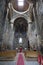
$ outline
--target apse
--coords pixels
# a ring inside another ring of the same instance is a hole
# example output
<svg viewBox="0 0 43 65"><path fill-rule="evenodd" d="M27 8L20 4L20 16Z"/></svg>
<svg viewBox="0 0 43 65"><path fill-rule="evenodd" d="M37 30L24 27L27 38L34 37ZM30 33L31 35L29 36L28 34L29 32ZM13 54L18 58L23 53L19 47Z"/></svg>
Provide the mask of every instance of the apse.
<svg viewBox="0 0 43 65"><path fill-rule="evenodd" d="M13 44L14 48L13 46L14 50L15 48L19 48L21 46L24 48L22 49L27 48L28 48L28 40L27 35L28 25L28 21L23 17L19 17L15 19L14 23L13 27L14 26L13 28L14 32L14 40ZM25 40L25 41L24 42L24 40Z"/></svg>

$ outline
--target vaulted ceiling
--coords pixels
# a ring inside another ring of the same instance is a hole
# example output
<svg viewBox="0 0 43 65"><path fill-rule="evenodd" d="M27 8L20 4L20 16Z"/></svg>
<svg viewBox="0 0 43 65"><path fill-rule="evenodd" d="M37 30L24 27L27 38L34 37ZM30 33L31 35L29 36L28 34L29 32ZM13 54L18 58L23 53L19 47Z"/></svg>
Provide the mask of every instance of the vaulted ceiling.
<svg viewBox="0 0 43 65"><path fill-rule="evenodd" d="M40 24L40 29L43 29L41 27L43 27L43 25L42 25L43 22L42 21L43 21L43 5L42 4L43 4L43 2L40 2L43 1L43 0L26 0L23 8L22 7L18 7L16 3L17 3L17 0L0 0L0 30L1 32L0 33L2 35L2 32L3 32L3 27L4 27L5 19L4 18L6 17L6 11L5 10L7 8L8 4L9 1L13 3L13 6L16 10L23 11L27 10L29 5L27 2L32 2L35 5L36 4L36 1L37 1L37 3L38 5L36 5L37 9L36 10L38 14L38 17L39 18L38 21L41 21L39 23ZM6 5L6 8L5 8ZM42 31L42 30L39 30ZM1 39L1 36L0 39ZM26 2L26 1L28 1ZM42 8L40 9L40 8ZM3 18L3 17L5 17ZM38 7L39 7L39 8ZM41 19L40 19L41 18ZM4 20L3 19L4 19Z"/></svg>
<svg viewBox="0 0 43 65"><path fill-rule="evenodd" d="M16 32L19 33L17 32L21 33L25 33L24 32L26 33L28 28L28 24L26 19L22 17L20 17L16 19L14 23L14 27Z"/></svg>

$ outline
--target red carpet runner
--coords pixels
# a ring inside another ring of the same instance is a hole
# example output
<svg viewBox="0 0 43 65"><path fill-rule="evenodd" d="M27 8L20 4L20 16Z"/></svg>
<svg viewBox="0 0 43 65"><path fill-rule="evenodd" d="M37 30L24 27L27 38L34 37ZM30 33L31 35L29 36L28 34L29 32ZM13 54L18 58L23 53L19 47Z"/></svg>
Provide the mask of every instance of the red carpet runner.
<svg viewBox="0 0 43 65"><path fill-rule="evenodd" d="M20 53L18 54L17 65L24 65L24 58L22 53Z"/></svg>

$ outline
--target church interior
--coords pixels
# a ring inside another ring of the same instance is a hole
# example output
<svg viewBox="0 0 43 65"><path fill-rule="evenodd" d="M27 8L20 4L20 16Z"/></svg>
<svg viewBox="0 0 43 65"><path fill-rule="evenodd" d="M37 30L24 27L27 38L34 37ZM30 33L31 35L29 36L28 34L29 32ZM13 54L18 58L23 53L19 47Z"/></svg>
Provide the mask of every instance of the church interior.
<svg viewBox="0 0 43 65"><path fill-rule="evenodd" d="M43 65L43 0L0 0L0 65ZM20 59L18 60L16 59ZM20 60L21 59L21 62Z"/></svg>

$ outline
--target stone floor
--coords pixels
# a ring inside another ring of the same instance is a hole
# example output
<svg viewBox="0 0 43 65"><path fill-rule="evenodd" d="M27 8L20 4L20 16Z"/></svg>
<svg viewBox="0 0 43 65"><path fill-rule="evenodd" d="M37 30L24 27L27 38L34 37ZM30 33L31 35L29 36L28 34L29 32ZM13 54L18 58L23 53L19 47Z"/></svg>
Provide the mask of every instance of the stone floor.
<svg viewBox="0 0 43 65"><path fill-rule="evenodd" d="M0 61L0 65L16 65L15 61ZM39 65L37 61L26 61L26 63L24 64L29 65Z"/></svg>

